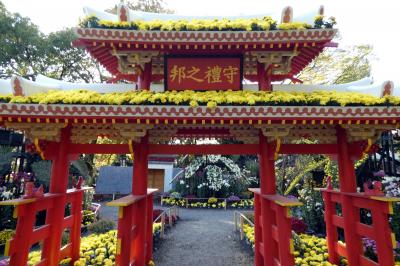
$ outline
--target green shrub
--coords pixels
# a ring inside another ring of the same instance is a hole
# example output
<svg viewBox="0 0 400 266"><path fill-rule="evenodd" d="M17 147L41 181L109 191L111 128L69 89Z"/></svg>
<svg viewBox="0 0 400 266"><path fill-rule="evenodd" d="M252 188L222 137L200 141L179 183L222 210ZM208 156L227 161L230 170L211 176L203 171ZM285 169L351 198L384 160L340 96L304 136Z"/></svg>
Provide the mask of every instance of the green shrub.
<svg viewBox="0 0 400 266"><path fill-rule="evenodd" d="M84 210L82 216L83 214L82 219L82 226L87 226L93 223L94 223L96 216L95 218L95 213L93 211L89 210Z"/></svg>
<svg viewBox="0 0 400 266"><path fill-rule="evenodd" d="M114 229L115 225L115 222L110 220L100 220L97 222L93 223L88 226L88 229L90 232L99 234L101 233L105 233L109 231Z"/></svg>
<svg viewBox="0 0 400 266"><path fill-rule="evenodd" d="M218 202L218 199L214 197L210 197L208 200L208 204L214 204Z"/></svg>
<svg viewBox="0 0 400 266"><path fill-rule="evenodd" d="M12 238L15 232L15 231L10 229L6 229L2 231L0 231L0 245L2 245L6 244L7 241Z"/></svg>
<svg viewBox="0 0 400 266"><path fill-rule="evenodd" d="M70 232L68 231L64 231L62 235L62 239L61 240L62 246L63 246L69 243L70 241Z"/></svg>
<svg viewBox="0 0 400 266"><path fill-rule="evenodd" d="M172 192L171 194L170 192L170 197L176 199L177 199L181 198L181 194L178 192Z"/></svg>
<svg viewBox="0 0 400 266"><path fill-rule="evenodd" d="M90 209L91 205L93 201L94 194L94 190L92 189L88 189L90 190L85 190L83 200L83 206L82 206L84 210L86 210Z"/></svg>
<svg viewBox="0 0 400 266"><path fill-rule="evenodd" d="M2 231L4 229L11 228L15 228L16 224L16 220L17 219L13 218L13 214L14 206L0 206L0 231Z"/></svg>

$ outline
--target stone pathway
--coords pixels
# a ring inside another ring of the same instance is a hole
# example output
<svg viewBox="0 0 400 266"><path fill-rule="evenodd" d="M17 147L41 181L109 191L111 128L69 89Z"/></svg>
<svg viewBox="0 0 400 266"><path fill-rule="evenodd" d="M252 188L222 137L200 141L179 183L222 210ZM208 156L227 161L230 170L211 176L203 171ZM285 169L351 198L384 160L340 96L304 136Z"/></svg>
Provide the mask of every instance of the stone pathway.
<svg viewBox="0 0 400 266"><path fill-rule="evenodd" d="M247 266L254 265L253 256L247 251L243 249L242 245L238 240L238 235L234 230L233 215L233 211L192 209L180 209L180 216L181 218L177 225L168 232L163 240L157 245L154 254L154 259L155 265L168 266L197 266L201 265L224 266Z"/></svg>
<svg viewBox="0 0 400 266"><path fill-rule="evenodd" d="M165 236L162 240L155 244L155 250L153 254L155 266L249 266L254 265L253 257L251 253L245 249L239 239L238 233L234 231L233 215L234 211L230 210L190 209L180 209L180 219L176 225L171 229L167 231ZM107 207L102 204L101 213L102 218L117 220L117 208L111 207ZM154 208L160 208L160 206L154 206Z"/></svg>

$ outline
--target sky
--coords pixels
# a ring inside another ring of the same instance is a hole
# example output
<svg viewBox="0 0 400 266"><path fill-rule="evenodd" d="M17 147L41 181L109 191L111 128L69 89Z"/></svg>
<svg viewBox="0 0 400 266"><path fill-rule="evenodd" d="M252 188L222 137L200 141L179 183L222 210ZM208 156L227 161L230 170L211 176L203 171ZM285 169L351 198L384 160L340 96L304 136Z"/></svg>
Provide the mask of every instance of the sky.
<svg viewBox="0 0 400 266"><path fill-rule="evenodd" d="M244 15L276 12L277 16L273 18L280 21L280 11L287 6L293 6L294 15L318 10L320 5L324 5L326 15L335 17L338 23L336 27L340 29L341 37L338 46L344 48L349 45L371 44L374 48L374 59L372 63L372 75L377 83L392 79L398 87L400 83L400 1L396 0L363 1L359 0L334 0L326 1L304 0L224 0L164 0L168 8L174 10L177 14L198 15ZM33 22L38 25L41 30L46 33L77 25L79 18L85 17L81 8L88 6L98 10L103 10L118 4L119 0L39 0L32 1L20 0L0 0L4 3L7 9L12 12L17 12L24 16L30 17Z"/></svg>

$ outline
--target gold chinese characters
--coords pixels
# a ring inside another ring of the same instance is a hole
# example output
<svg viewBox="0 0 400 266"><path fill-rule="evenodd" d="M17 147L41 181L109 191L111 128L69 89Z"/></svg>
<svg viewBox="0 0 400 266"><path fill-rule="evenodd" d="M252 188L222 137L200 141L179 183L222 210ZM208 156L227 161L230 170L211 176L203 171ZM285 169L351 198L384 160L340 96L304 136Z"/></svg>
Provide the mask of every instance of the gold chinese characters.
<svg viewBox="0 0 400 266"><path fill-rule="evenodd" d="M226 67L222 67L218 65L208 66L206 70L202 71L200 68L193 66L190 67L174 65L173 66L170 71L169 78L170 76L171 81L180 83L187 79L192 80L198 83L205 83L203 82L212 83L220 83L227 82L233 85L234 79L235 81L235 76L239 75L239 68L230 65Z"/></svg>

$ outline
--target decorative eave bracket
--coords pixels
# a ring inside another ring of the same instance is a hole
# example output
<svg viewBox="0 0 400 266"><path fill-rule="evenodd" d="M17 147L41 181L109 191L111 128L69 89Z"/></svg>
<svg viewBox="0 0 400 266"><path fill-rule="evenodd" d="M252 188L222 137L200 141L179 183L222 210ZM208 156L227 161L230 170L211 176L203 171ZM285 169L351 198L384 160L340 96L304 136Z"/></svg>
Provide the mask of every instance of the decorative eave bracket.
<svg viewBox="0 0 400 266"><path fill-rule="evenodd" d="M61 129L65 127L67 124L59 123L40 123L36 124L30 123L23 123L5 122L5 126L12 129L17 130L23 131L27 137L33 141L36 139L38 139L58 142L60 138Z"/></svg>
<svg viewBox="0 0 400 266"><path fill-rule="evenodd" d="M393 125L383 124L368 124L364 125L341 125L347 132L347 136L348 142L353 142L366 140L370 139L374 142L379 138L382 132L393 129Z"/></svg>
<svg viewBox="0 0 400 266"><path fill-rule="evenodd" d="M113 124L109 125L97 124L80 124L72 126L72 130L71 141L74 143L88 143L91 141L96 140L98 136L103 136L115 141L120 142L127 142L130 140L137 142L148 133L146 132L154 126L152 125L144 125L122 124Z"/></svg>
<svg viewBox="0 0 400 266"><path fill-rule="evenodd" d="M290 72L291 70L291 63L293 58L299 54L300 53L296 50L292 51L272 51L274 52L268 51L261 51L251 52L252 55L257 57L257 62L263 64L264 66L265 71L269 68L273 69L272 70L272 74L286 74Z"/></svg>
<svg viewBox="0 0 400 266"><path fill-rule="evenodd" d="M159 56L159 51L117 51L115 50L111 53L118 58L118 67L119 71L123 74L136 74L140 75L144 71L145 63L151 63L153 57Z"/></svg>

